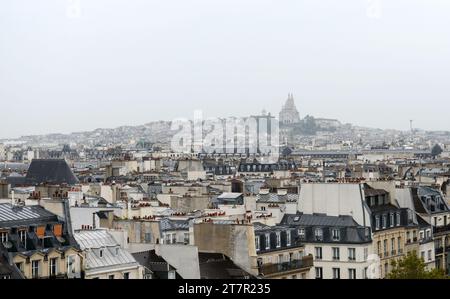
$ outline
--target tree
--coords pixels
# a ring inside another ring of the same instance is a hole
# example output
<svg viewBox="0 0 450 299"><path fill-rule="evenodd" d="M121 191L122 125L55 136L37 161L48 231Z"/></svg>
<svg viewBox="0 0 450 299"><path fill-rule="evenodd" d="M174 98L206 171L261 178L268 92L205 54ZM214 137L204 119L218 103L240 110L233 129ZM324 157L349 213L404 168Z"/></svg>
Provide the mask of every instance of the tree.
<svg viewBox="0 0 450 299"><path fill-rule="evenodd" d="M410 252L406 256L399 260L392 262L393 269L387 276L388 279L446 279L448 278L443 270L439 269L427 270L425 264L423 260L417 256L416 251Z"/></svg>
<svg viewBox="0 0 450 299"><path fill-rule="evenodd" d="M435 144L434 147L433 147L431 152L433 157L439 156L443 151L443 150L439 144Z"/></svg>

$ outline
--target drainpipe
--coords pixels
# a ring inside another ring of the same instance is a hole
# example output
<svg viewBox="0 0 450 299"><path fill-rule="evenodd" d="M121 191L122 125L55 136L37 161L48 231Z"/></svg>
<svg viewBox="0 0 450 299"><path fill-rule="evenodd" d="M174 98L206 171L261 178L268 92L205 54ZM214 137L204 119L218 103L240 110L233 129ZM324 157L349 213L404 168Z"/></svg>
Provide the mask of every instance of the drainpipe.
<svg viewBox="0 0 450 299"><path fill-rule="evenodd" d="M96 229L95 218L96 213L92 213L93 215L92 221L93 225L92 226L94 231Z"/></svg>

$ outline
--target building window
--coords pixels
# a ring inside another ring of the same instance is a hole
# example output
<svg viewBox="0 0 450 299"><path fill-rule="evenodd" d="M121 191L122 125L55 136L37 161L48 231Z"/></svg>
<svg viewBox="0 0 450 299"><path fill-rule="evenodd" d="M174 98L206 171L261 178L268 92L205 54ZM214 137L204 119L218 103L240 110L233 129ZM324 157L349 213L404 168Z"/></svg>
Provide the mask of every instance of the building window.
<svg viewBox="0 0 450 299"><path fill-rule="evenodd" d="M332 229L332 237L333 241L339 241L340 239L340 230L335 228L336 229Z"/></svg>
<svg viewBox="0 0 450 299"><path fill-rule="evenodd" d="M349 280L350 279L356 279L356 269L348 269Z"/></svg>
<svg viewBox="0 0 450 299"><path fill-rule="evenodd" d="M387 217L388 216L384 215L382 217L382 228L385 229L387 224Z"/></svg>
<svg viewBox="0 0 450 299"><path fill-rule="evenodd" d="M38 278L40 274L40 261L38 260L34 260L36 261L32 261L32 277L34 278Z"/></svg>
<svg viewBox="0 0 450 299"><path fill-rule="evenodd" d="M432 259L432 250L428 250L428 261L431 261Z"/></svg>
<svg viewBox="0 0 450 299"><path fill-rule="evenodd" d="M425 251L422 251L421 253L421 257L424 262L425 260Z"/></svg>
<svg viewBox="0 0 450 299"><path fill-rule="evenodd" d="M424 238L424 232L422 231L420 231L419 236L420 240L422 241Z"/></svg>
<svg viewBox="0 0 450 299"><path fill-rule="evenodd" d="M301 259L299 260L303 259L305 253L303 252L305 251L299 251L298 254L298 259Z"/></svg>
<svg viewBox="0 0 450 299"><path fill-rule="evenodd" d="M363 276L363 279L367 279L368 277L367 273L368 269L366 266L363 270L363 274L362 272Z"/></svg>
<svg viewBox="0 0 450 299"><path fill-rule="evenodd" d="M398 227L399 225L400 227L401 223L400 213L396 213L397 225Z"/></svg>
<svg viewBox="0 0 450 299"><path fill-rule="evenodd" d="M176 276L175 271L169 271L168 274L168 279L176 279Z"/></svg>
<svg viewBox="0 0 450 299"><path fill-rule="evenodd" d="M277 248L281 247L281 234L282 233L278 232L276 234L276 246Z"/></svg>
<svg viewBox="0 0 450 299"><path fill-rule="evenodd" d="M19 230L19 235L21 243L25 245L26 247L26 232L25 230L21 230L20 232Z"/></svg>
<svg viewBox="0 0 450 299"><path fill-rule="evenodd" d="M291 246L291 231L288 230L286 233L286 246Z"/></svg>
<svg viewBox="0 0 450 299"><path fill-rule="evenodd" d="M277 263L280 264L282 264L284 261L284 257L281 253L280 255L279 253Z"/></svg>
<svg viewBox="0 0 450 299"><path fill-rule="evenodd" d="M255 238L255 243L256 251L259 251L260 249L260 238L261 237L257 236Z"/></svg>
<svg viewBox="0 0 450 299"><path fill-rule="evenodd" d="M305 238L305 229L303 228L299 228L298 231L298 235L300 240L304 240Z"/></svg>
<svg viewBox="0 0 450 299"><path fill-rule="evenodd" d="M431 230L429 229L427 230L426 231L426 238L429 239L431 238Z"/></svg>
<svg viewBox="0 0 450 299"><path fill-rule="evenodd" d="M0 239L1 243L5 243L8 242L8 233L6 232L0 232Z"/></svg>
<svg viewBox="0 0 450 299"><path fill-rule="evenodd" d="M129 279L130 277L130 273L128 272L124 272L123 275L124 280L125 279Z"/></svg>
<svg viewBox="0 0 450 299"><path fill-rule="evenodd" d="M317 260L321 260L322 258L322 248L320 247L315 247L315 257Z"/></svg>
<svg viewBox="0 0 450 299"><path fill-rule="evenodd" d="M145 242L147 243L151 243L152 237L151 233L145 233L144 238Z"/></svg>
<svg viewBox="0 0 450 299"><path fill-rule="evenodd" d="M407 212L408 216L408 220L410 223L413 219L412 211L408 209Z"/></svg>
<svg viewBox="0 0 450 299"><path fill-rule="evenodd" d="M380 228L380 217L378 216L375 217L376 223L376 229L379 230Z"/></svg>
<svg viewBox="0 0 450 299"><path fill-rule="evenodd" d="M395 249L395 238L391 238L391 254L394 255L396 254Z"/></svg>
<svg viewBox="0 0 450 299"><path fill-rule="evenodd" d="M315 231L315 237L316 241L322 241L323 239L323 230L320 228L316 228Z"/></svg>
<svg viewBox="0 0 450 299"><path fill-rule="evenodd" d="M394 227L395 222L394 219L394 213L391 213L390 216L390 227Z"/></svg>
<svg viewBox="0 0 450 299"><path fill-rule="evenodd" d="M348 259L351 261L355 261L356 259L356 249L354 248L348 248Z"/></svg>
<svg viewBox="0 0 450 299"><path fill-rule="evenodd" d="M338 247L333 247L332 250L332 254L333 260L339 260L340 258L340 251Z"/></svg>
<svg viewBox="0 0 450 299"><path fill-rule="evenodd" d="M322 267L315 267L315 275L316 279L323 279L323 271Z"/></svg>
<svg viewBox="0 0 450 299"><path fill-rule="evenodd" d="M174 233L170 236L172 236L172 243L170 244L176 244L177 242L176 233Z"/></svg>
<svg viewBox="0 0 450 299"><path fill-rule="evenodd" d="M49 275L52 276L56 276L57 274L57 266L58 258L51 258L49 262Z"/></svg>
<svg viewBox="0 0 450 299"><path fill-rule="evenodd" d="M385 239L383 243L384 249L384 254L386 257L388 253L387 246L387 240Z"/></svg>
<svg viewBox="0 0 450 299"><path fill-rule="evenodd" d="M381 241L378 241L377 244L377 249L379 256L381 253Z"/></svg>
<svg viewBox="0 0 450 299"><path fill-rule="evenodd" d="M114 279L116 277L113 275L109 275L108 278L110 279Z"/></svg>
<svg viewBox="0 0 450 299"><path fill-rule="evenodd" d="M184 233L184 242L185 244L189 244L190 242L190 234L188 233Z"/></svg>
<svg viewBox="0 0 450 299"><path fill-rule="evenodd" d="M265 240L266 250L269 250L270 248L270 234L266 234L265 236Z"/></svg>
<svg viewBox="0 0 450 299"><path fill-rule="evenodd" d="M170 244L171 238L170 234L166 233L165 235L164 233L164 244Z"/></svg>
<svg viewBox="0 0 450 299"><path fill-rule="evenodd" d="M23 273L24 269L23 268L23 262L20 262L15 264L18 269Z"/></svg>
<svg viewBox="0 0 450 299"><path fill-rule="evenodd" d="M333 279L340 279L340 268L332 268L333 275Z"/></svg>

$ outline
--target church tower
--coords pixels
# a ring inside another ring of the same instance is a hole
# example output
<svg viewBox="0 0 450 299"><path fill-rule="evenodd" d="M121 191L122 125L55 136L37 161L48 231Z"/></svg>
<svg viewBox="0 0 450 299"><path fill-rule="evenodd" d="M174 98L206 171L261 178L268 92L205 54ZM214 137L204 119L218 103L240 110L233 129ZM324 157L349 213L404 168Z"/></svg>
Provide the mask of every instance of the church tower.
<svg viewBox="0 0 450 299"><path fill-rule="evenodd" d="M285 124L291 124L300 122L300 118L299 113L295 105L293 94L288 94L288 98L284 105L283 105L281 110L279 114L279 119L280 123Z"/></svg>

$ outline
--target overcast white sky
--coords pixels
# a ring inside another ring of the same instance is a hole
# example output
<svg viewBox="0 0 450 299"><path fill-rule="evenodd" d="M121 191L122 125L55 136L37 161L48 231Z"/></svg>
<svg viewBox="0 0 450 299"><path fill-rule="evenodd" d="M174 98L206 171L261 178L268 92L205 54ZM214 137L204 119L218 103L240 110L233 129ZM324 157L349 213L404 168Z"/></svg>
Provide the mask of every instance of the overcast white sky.
<svg viewBox="0 0 450 299"><path fill-rule="evenodd" d="M250 115L260 112L263 108L277 114L288 93L292 92L302 117L308 114L320 117L337 118L342 121L372 127L407 129L412 118L416 126L425 129L450 130L450 0L165 0L0 0L0 137L15 137L20 135L89 130L101 127L142 124L155 120L170 120L177 117L193 117L194 109L202 109L206 116ZM77 2L81 11L77 15Z"/></svg>

